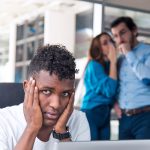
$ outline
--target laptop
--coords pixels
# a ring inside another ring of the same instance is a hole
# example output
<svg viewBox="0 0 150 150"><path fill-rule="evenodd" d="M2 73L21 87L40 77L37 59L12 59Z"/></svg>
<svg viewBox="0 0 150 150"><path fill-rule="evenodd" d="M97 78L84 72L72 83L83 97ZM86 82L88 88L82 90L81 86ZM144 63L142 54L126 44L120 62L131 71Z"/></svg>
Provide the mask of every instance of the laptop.
<svg viewBox="0 0 150 150"><path fill-rule="evenodd" d="M122 140L120 141L98 141L82 142L61 142L55 143L54 149L52 150L150 150L150 140Z"/></svg>

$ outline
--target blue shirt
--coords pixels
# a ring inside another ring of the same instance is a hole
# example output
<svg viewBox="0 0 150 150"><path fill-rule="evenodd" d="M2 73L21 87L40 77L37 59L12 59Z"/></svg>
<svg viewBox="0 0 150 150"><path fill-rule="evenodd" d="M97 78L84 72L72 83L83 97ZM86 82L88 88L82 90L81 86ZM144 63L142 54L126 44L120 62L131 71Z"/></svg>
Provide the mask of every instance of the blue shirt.
<svg viewBox="0 0 150 150"><path fill-rule="evenodd" d="M84 78L84 82L86 90L85 93L82 104L81 109L91 109L97 106L102 105L112 104L114 99L115 98L113 98L116 93L117 85L117 80L115 80L109 77L105 72L104 68L101 64L94 60L91 60L88 64L85 71Z"/></svg>
<svg viewBox="0 0 150 150"><path fill-rule="evenodd" d="M150 45L142 43L140 43L129 52L124 56L121 56L119 60L119 85L119 93L118 98L119 104L122 109L130 109L142 107L148 105L150 105Z"/></svg>

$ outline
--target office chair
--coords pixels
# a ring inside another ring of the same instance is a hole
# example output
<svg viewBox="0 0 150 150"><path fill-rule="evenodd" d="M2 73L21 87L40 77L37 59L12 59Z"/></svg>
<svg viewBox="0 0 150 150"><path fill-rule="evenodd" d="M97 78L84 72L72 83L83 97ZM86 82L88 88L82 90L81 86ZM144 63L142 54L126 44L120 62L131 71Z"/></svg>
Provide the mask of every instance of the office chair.
<svg viewBox="0 0 150 150"><path fill-rule="evenodd" d="M8 106L17 105L23 102L24 100L24 92L22 83L0 83L0 108L3 108Z"/></svg>

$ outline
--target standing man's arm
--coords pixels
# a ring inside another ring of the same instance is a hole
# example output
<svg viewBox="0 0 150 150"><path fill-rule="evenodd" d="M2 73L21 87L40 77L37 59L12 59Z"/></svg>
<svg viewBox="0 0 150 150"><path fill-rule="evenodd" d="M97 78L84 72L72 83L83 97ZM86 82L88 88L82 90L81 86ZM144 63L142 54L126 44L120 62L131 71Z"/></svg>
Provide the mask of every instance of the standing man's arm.
<svg viewBox="0 0 150 150"><path fill-rule="evenodd" d="M131 66L133 70L137 77L141 80L146 84L150 84L150 53L148 54L146 54L139 60L132 51L128 53L127 54L126 56L127 60Z"/></svg>
<svg viewBox="0 0 150 150"><path fill-rule="evenodd" d="M130 50L132 49L131 48L129 44L125 43L124 43L120 45L119 48L125 56L126 56L127 60L131 66L134 72L138 78L140 80L144 82L142 83L149 84L150 84L150 53L147 53L146 51L145 55L142 55L144 56L140 58L142 59L138 59L134 52Z"/></svg>

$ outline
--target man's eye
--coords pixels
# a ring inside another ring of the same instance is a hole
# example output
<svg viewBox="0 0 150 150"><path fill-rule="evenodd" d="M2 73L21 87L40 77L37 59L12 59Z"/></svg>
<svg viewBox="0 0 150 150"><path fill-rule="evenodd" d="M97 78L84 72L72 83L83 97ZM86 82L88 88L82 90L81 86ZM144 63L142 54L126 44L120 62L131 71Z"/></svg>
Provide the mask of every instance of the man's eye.
<svg viewBox="0 0 150 150"><path fill-rule="evenodd" d="M126 32L127 31L122 31L120 34L121 36L125 34Z"/></svg>
<svg viewBox="0 0 150 150"><path fill-rule="evenodd" d="M67 97L71 95L67 92L64 92L62 95L65 97Z"/></svg>
<svg viewBox="0 0 150 150"><path fill-rule="evenodd" d="M46 95L52 94L51 93L51 91L49 90L43 90L42 93Z"/></svg>
<svg viewBox="0 0 150 150"><path fill-rule="evenodd" d="M116 39L117 37L117 35L114 35L113 38Z"/></svg>

